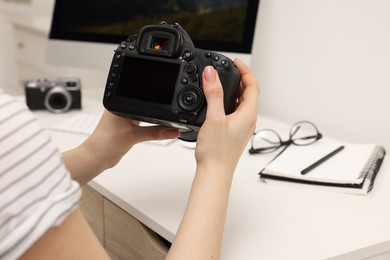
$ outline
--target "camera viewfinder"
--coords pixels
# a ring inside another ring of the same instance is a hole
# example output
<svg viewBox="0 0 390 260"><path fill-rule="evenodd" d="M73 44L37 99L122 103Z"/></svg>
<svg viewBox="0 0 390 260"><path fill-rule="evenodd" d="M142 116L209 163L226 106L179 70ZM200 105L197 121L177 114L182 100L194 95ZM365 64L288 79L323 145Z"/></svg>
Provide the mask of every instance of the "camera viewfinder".
<svg viewBox="0 0 390 260"><path fill-rule="evenodd" d="M155 50L166 50L168 46L168 40L169 39L165 38L156 37L152 39L152 44L151 48Z"/></svg>

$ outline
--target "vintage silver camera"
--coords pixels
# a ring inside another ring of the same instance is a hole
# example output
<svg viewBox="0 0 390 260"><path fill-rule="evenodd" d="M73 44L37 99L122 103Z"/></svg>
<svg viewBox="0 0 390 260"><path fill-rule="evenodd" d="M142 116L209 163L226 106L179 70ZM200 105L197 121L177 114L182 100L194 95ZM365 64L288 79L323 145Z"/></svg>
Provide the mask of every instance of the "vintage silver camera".
<svg viewBox="0 0 390 260"><path fill-rule="evenodd" d="M69 77L63 77L51 80L47 79L27 80L24 85L27 105L31 110L36 110L45 109L51 112L56 113L62 113L67 111L71 109L81 109L81 83L79 78Z"/></svg>

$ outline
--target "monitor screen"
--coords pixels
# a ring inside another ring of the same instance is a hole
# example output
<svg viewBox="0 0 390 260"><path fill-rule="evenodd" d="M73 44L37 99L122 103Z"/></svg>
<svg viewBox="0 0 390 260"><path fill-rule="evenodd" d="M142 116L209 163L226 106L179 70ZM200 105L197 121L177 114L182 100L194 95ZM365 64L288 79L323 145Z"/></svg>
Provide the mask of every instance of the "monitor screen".
<svg viewBox="0 0 390 260"><path fill-rule="evenodd" d="M250 53L251 51L259 0L203 0L171 1L151 0L147 1L139 0L66 0L60 1L56 0L50 38L113 43L119 43L132 34L137 34L142 26L150 24L157 24L162 21L169 23L179 23L188 33L194 42L196 47L209 50L220 51Z"/></svg>
<svg viewBox="0 0 390 260"><path fill-rule="evenodd" d="M69 65L73 66L90 61L89 65L93 66L98 63L98 56L105 61L105 67L108 63L108 58L112 53L107 54L97 53L95 48L108 44L118 44L124 40L130 35L137 34L144 25L157 24L162 21L172 24L177 22L185 29L193 41L196 48L226 53L250 54L251 52L259 3L259 0L188 0L184 1L136 0L56 0L50 33L48 58L51 63L62 65L62 60L68 60ZM70 49L70 44L76 43L76 50ZM52 48L53 42L58 46Z"/></svg>

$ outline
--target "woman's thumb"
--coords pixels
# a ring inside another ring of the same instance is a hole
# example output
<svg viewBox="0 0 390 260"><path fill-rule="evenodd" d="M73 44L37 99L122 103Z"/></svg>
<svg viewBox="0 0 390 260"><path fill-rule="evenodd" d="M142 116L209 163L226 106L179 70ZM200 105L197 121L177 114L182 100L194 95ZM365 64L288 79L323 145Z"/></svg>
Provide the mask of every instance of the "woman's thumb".
<svg viewBox="0 0 390 260"><path fill-rule="evenodd" d="M206 117L210 116L225 115L224 106L224 99L223 90L217 71L211 66L206 66L203 72L203 90L206 98L207 104L207 112Z"/></svg>

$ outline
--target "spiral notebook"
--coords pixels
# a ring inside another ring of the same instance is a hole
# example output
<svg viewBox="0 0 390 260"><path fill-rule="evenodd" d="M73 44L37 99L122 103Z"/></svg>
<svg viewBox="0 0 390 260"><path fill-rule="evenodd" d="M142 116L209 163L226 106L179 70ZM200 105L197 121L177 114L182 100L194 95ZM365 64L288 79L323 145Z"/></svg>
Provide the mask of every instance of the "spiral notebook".
<svg viewBox="0 0 390 260"><path fill-rule="evenodd" d="M366 194L372 190L374 182L386 153L383 146L371 144L344 144L336 143L318 142L307 146L299 146L291 145L267 165L259 174L261 179L267 183L281 184L286 185L295 184L308 187L333 191L361 194ZM326 156L336 150L341 144L344 148L322 163L317 166L306 174L302 174L302 170L313 164Z"/></svg>

